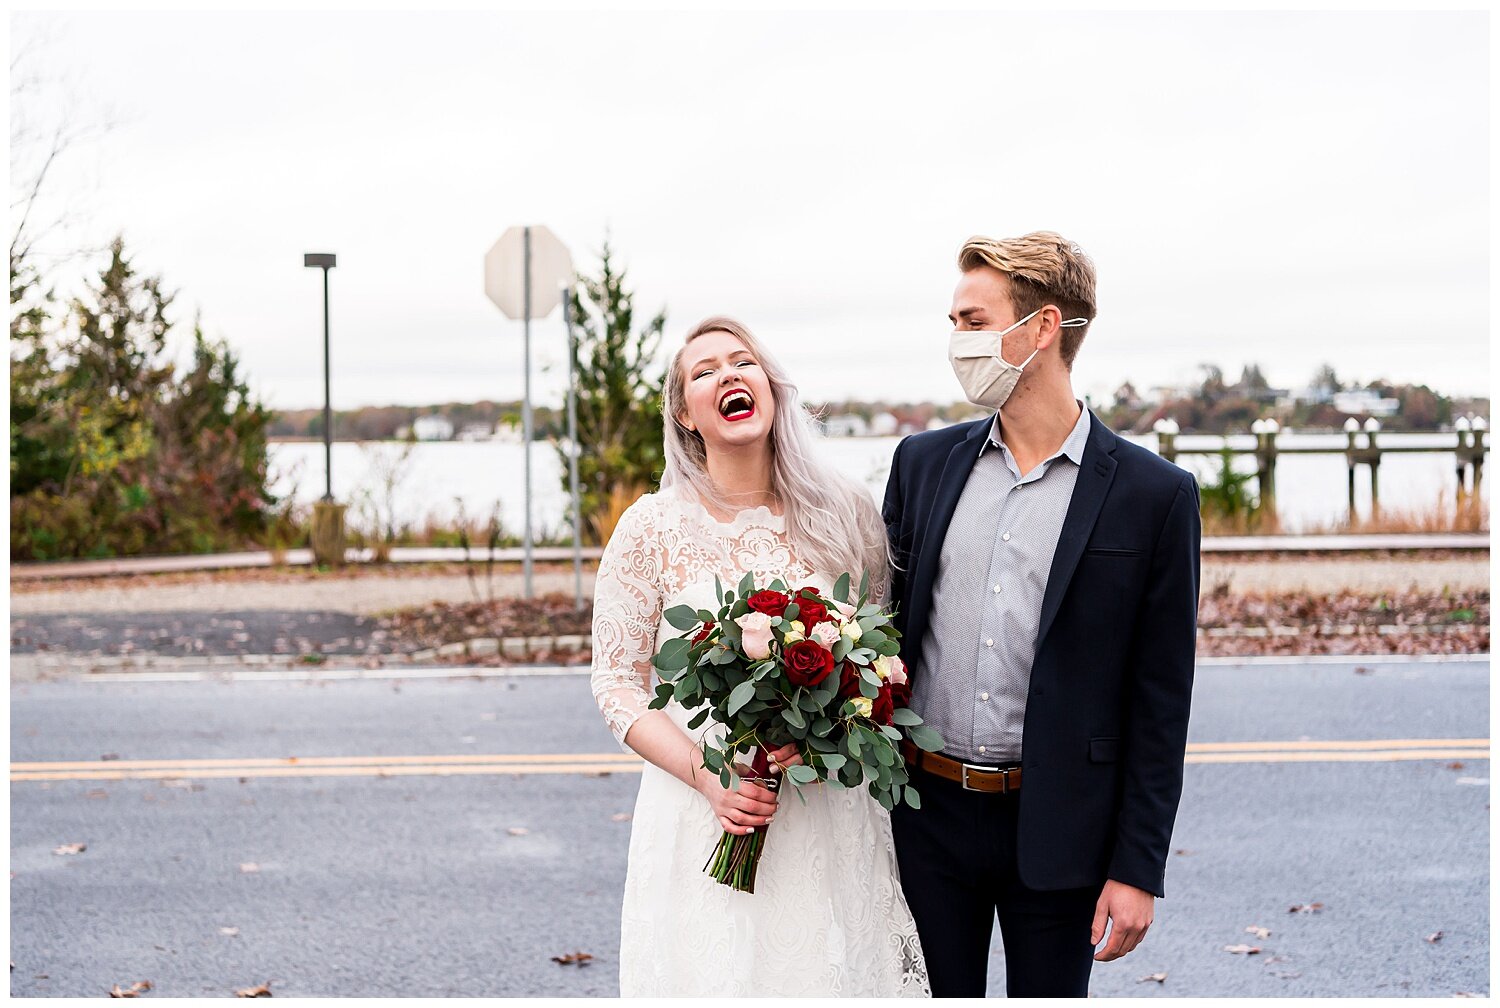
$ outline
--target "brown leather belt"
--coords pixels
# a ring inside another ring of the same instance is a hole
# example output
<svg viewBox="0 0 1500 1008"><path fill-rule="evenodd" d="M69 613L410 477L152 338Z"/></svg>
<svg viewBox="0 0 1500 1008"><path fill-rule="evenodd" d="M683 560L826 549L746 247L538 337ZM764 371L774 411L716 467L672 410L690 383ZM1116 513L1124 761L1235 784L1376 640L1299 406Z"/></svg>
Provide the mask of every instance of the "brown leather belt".
<svg viewBox="0 0 1500 1008"><path fill-rule="evenodd" d="M964 763L938 754L923 751L909 741L903 741L902 751L909 766L961 784L964 789L984 793L1008 794L1019 791L1021 784L1021 767L1005 768L987 767Z"/></svg>

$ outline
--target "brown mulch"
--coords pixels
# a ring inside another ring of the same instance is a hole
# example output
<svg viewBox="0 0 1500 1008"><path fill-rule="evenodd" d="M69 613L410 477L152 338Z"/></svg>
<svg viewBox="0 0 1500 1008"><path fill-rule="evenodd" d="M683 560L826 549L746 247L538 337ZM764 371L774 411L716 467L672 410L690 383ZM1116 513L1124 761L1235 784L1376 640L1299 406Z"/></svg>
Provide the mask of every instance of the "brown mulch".
<svg viewBox="0 0 1500 1008"><path fill-rule="evenodd" d="M1207 592L1199 601L1199 656L1351 654L1488 654L1490 646L1490 603L1488 591L1427 592L1411 590L1375 595L1364 593L1315 593L1237 594L1224 590Z"/></svg>
<svg viewBox="0 0 1500 1008"><path fill-rule="evenodd" d="M485 637L539 637L562 635L585 635L591 633L592 604L586 600L582 612L575 612L573 596L554 592L534 599L501 598L485 602L439 602L398 610L380 618L381 629L387 632L389 642L403 650L438 647L447 643Z"/></svg>
<svg viewBox="0 0 1500 1008"><path fill-rule="evenodd" d="M1240 595L1224 591L1207 591L1199 602L1199 656L1346 654L1479 654L1490 651L1490 608L1488 591L1432 592L1406 591L1380 595L1352 593L1290 593ZM575 613L571 595L551 594L530 601L508 598L488 602L438 603L400 610L380 620L391 647L404 651L481 637L526 637L591 633L592 605L586 602L582 613Z"/></svg>

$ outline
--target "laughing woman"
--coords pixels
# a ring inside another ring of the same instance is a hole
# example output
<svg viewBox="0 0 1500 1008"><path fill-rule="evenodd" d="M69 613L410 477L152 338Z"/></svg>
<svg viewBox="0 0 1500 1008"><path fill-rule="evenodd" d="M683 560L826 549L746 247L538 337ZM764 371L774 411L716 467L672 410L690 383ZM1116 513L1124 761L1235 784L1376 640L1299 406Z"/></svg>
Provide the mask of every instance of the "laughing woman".
<svg viewBox="0 0 1500 1008"><path fill-rule="evenodd" d="M713 581L734 584L752 572L760 585L775 579L827 593L838 573L869 571L878 596L889 575L884 524L870 496L814 456L810 421L788 376L743 325L718 316L693 328L668 368L665 398L665 466L660 493L645 495L625 512L603 553L596 587L592 688L606 721L623 746L646 759L632 827L621 922L620 989L621 995L927 996L926 972L914 924L899 883L888 814L864 788L804 787L800 799L777 803L777 793L744 780L735 791L701 768L701 749L685 728L690 715L673 701L665 709L648 710L657 642L676 634L662 615L676 605L715 609ZM723 830L744 835L773 822L752 895L718 883L702 869ZM771 754L783 766L797 762L795 745Z"/></svg>

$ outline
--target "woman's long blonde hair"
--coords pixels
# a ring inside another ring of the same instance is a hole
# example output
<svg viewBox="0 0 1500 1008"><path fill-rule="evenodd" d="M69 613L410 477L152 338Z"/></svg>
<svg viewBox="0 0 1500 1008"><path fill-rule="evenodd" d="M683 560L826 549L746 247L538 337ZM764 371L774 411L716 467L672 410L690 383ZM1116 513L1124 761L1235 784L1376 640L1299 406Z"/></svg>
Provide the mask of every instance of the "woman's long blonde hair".
<svg viewBox="0 0 1500 1008"><path fill-rule="evenodd" d="M661 488L682 487L691 489L706 507L731 514L743 509L725 499L707 471L705 446L700 434L685 427L680 419L686 411L685 377L681 368L683 354L694 339L710 332L724 332L743 342L769 379L775 398L775 411L769 437L772 456L772 488L781 501L788 537L797 558L813 569L835 577L849 571L857 590L862 572L868 571L872 586L887 583L889 548L884 525L865 490L834 470L817 452L811 414L801 405L798 390L780 364L743 324L727 317L717 316L706 319L689 332L683 346L673 355L667 371L664 398L665 462Z"/></svg>

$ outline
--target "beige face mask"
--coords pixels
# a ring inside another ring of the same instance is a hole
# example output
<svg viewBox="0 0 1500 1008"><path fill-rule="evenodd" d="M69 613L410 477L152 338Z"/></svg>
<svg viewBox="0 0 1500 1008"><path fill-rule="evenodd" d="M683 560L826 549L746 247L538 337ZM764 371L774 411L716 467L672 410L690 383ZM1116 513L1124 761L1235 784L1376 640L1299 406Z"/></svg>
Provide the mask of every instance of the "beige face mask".
<svg viewBox="0 0 1500 1008"><path fill-rule="evenodd" d="M1002 356L1003 337L1036 316L1043 309L1039 308L1002 331L982 330L959 330L951 333L949 352L950 362L968 400L975 405L998 410L1003 406L1013 391L1024 369L1039 352L1039 347L1019 365L1008 363ZM1064 327L1087 325L1089 319L1075 318L1059 323Z"/></svg>

